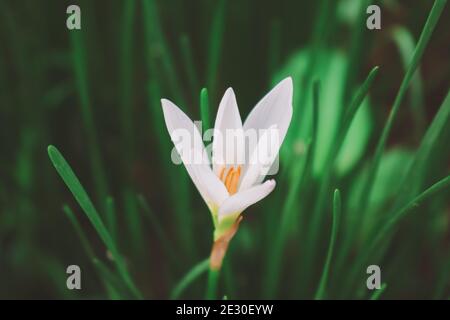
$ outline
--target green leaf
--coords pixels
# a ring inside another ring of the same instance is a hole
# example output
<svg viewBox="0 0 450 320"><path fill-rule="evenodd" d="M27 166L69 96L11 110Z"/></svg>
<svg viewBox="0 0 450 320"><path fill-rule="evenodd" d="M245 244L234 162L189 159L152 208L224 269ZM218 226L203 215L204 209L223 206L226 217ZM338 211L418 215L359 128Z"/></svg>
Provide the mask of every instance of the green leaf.
<svg viewBox="0 0 450 320"><path fill-rule="evenodd" d="M338 230L339 226L339 222L341 213L341 198L340 193L337 188L334 193L333 202L333 218L331 235L328 250L327 255L319 285L314 299L324 299L326 287L329 275L329 271L332 257L333 257L333 252L335 245Z"/></svg>
<svg viewBox="0 0 450 320"><path fill-rule="evenodd" d="M425 114L423 108L424 102L423 89L423 85L420 73L420 69L418 68L411 81L410 91L410 103L413 113L414 127L419 134L424 127ZM412 58L416 44L413 36L410 31L403 27L395 27L392 31L392 37L398 48L403 65L406 71Z"/></svg>
<svg viewBox="0 0 450 320"><path fill-rule="evenodd" d="M369 176L366 181L359 207L362 208L370 197L371 191L372 193L373 180L376 176L380 160L385 148L386 143L398 112L410 83L422 57L432 33L446 4L446 0L436 0L426 22L416 47L411 62L403 79L395 99L391 110L377 145L375 153L371 162L371 167L369 171Z"/></svg>
<svg viewBox="0 0 450 320"><path fill-rule="evenodd" d="M49 156L55 168L73 195L80 206L83 210L102 240L105 245L111 253L118 270L125 282L136 297L141 298L142 296L133 281L126 268L123 258L119 253L116 245L113 241L103 222L85 190L69 165L57 149L55 146L48 146L48 152Z"/></svg>
<svg viewBox="0 0 450 320"><path fill-rule="evenodd" d="M209 99L208 92L206 88L202 88L200 95L200 108L201 118L203 126L203 133L207 130L211 128L210 113Z"/></svg>

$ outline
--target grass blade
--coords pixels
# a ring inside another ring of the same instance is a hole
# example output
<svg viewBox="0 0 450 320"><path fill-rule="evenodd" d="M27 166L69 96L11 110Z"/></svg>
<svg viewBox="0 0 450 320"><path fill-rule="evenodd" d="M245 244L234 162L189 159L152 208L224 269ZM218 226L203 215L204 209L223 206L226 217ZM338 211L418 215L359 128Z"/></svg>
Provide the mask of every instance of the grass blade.
<svg viewBox="0 0 450 320"><path fill-rule="evenodd" d="M370 300L378 300L383 292L384 292L387 286L387 284L385 283L383 283L380 289L375 290L375 291L370 298Z"/></svg>
<svg viewBox="0 0 450 320"><path fill-rule="evenodd" d="M133 294L139 298L143 297L135 285L125 265L125 263L110 235L85 190L69 165L57 149L53 146L48 146L48 152L49 156L55 168L71 192L99 235L101 239L112 255L117 268L123 279Z"/></svg>
<svg viewBox="0 0 450 320"><path fill-rule="evenodd" d="M210 115L210 111L208 90L206 88L202 88L201 92L200 93L200 108L201 118L203 126L203 133L207 130L211 128Z"/></svg>
<svg viewBox="0 0 450 320"><path fill-rule="evenodd" d="M414 127L419 135L423 131L424 127L425 113L423 107L424 104L423 87L419 66L411 80L410 97L410 102L413 114ZM415 46L415 42L411 33L406 28L400 27L392 29L392 37L398 48L403 65L406 71L411 60Z"/></svg>
<svg viewBox="0 0 450 320"><path fill-rule="evenodd" d="M113 241L117 243L118 239L117 238L117 220L115 202L113 197L109 196L108 196L106 200L106 219L107 227L113 240Z"/></svg>
<svg viewBox="0 0 450 320"><path fill-rule="evenodd" d="M94 266L98 274L104 285L108 295L110 299L120 299L121 295L116 288L122 287L118 278L98 259L93 250L75 215L71 209L68 205L63 205L63 211L67 216L75 230L80 240L83 247Z"/></svg>
<svg viewBox="0 0 450 320"><path fill-rule="evenodd" d="M447 176L434 184L415 197L400 209L392 214L388 220L384 222L380 230L378 230L375 236L369 238L368 243L364 246L365 250L361 253L356 261L347 281L348 285L348 289L351 289L351 285L355 284L355 279L360 271L364 269L363 267L376 248L382 244L383 240L391 239L387 235L391 229L395 227L398 221L411 211L433 195L446 188L450 185L450 176Z"/></svg>
<svg viewBox="0 0 450 320"><path fill-rule="evenodd" d="M339 226L339 222L341 213L341 198L340 193L337 188L334 193L333 204L333 218L332 229L328 251L324 267L318 288L315 297L316 300L324 299L326 287L329 275L329 271L331 260L333 256L333 252Z"/></svg>
<svg viewBox="0 0 450 320"><path fill-rule="evenodd" d="M176 99L176 104L185 105L184 95L179 82L173 57L168 45L164 34L161 25L157 8L156 1L154 0L144 0L142 3L142 9L146 25L146 31L148 32L149 42L153 49L150 56L147 58L155 60L161 60L160 63L163 70L162 76L166 77L172 94Z"/></svg>
<svg viewBox="0 0 450 320"><path fill-rule="evenodd" d="M450 90L449 90L445 99L424 136L418 150L415 155L413 162L405 176L402 183L403 187L400 193L402 195L397 203L397 208L401 203L405 203L405 199L409 198L416 194L423 182L425 173L426 166L429 162L433 149L437 149L437 143L439 137L448 125L450 117Z"/></svg>
<svg viewBox="0 0 450 320"><path fill-rule="evenodd" d="M74 228L77 234L80 239L82 247L83 247L91 261L93 261L96 257L92 248L75 215L71 209L68 205L64 205L63 207L63 211L67 216L69 220Z"/></svg>
<svg viewBox="0 0 450 320"><path fill-rule="evenodd" d="M171 300L172 299L178 299L183 292L188 288L191 283L195 281L195 280L209 269L209 258L207 258L194 266L178 283L172 291L170 295Z"/></svg>
<svg viewBox="0 0 450 320"><path fill-rule="evenodd" d="M222 50L222 46L225 28L226 4L226 0L220 0L216 7L212 25L211 28L209 40L208 58L207 77L207 85L211 93L212 97L214 97L216 92L216 85L218 77L219 64Z"/></svg>
<svg viewBox="0 0 450 320"><path fill-rule="evenodd" d="M370 88L378 72L378 67L376 66L371 71L364 82L358 90L348 109L347 110L344 115L343 121L339 129L337 137L327 157L326 163L324 168L325 172L321 183L317 200L314 209L310 226L307 243L317 243L321 223L323 218L322 214L330 187L332 179L334 163L337 155L353 120L363 101L367 95ZM306 254L307 258L306 270L310 270L304 274L309 274L310 271L314 262L314 258L313 256L316 251L314 246L308 246Z"/></svg>
<svg viewBox="0 0 450 320"><path fill-rule="evenodd" d="M424 27L416 47L410 64L401 84L386 123L384 127L373 158L368 178L363 189L362 197L358 208L362 208L367 202L370 197L373 183L372 181L376 175L378 169L381 156L384 151L387 140L397 114L412 78L416 70L435 27L444 8L447 0L436 0L432 8Z"/></svg>
<svg viewBox="0 0 450 320"><path fill-rule="evenodd" d="M427 189L421 193L408 203L404 207L397 211L392 214L388 221L383 224L383 228L378 232L376 238L374 238L372 245L368 248L374 248L378 242L382 240L390 229L394 227L399 220L405 215L413 209L421 204L425 200L436 193L446 188L450 185L450 175L437 182Z"/></svg>

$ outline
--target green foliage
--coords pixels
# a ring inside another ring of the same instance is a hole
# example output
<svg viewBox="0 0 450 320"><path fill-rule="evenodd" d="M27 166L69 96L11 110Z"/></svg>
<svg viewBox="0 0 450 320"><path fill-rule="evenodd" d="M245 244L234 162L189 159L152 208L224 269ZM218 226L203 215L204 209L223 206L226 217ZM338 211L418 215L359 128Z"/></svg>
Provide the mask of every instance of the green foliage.
<svg viewBox="0 0 450 320"><path fill-rule="evenodd" d="M0 224L0 298L49 298L78 299L205 298L222 298L243 299L247 298L334 299L447 298L450 294L448 241L450 222L448 215L449 182L450 92L448 85L450 62L441 56L450 35L450 20L441 18L447 1L388 4L382 1L382 30L370 31L365 26L367 1L288 1L279 7L268 1L200 1L192 3L144 0L111 2L111 11L94 1L81 1L83 30L69 31L60 25L64 4L43 8L37 3L0 3L0 131L1 135ZM159 99L168 97L195 120L203 120L203 131L213 126L218 103L227 86L235 89L242 118L262 95L286 75L294 78L293 119L280 153L280 172L275 176L276 190L260 203L247 209L228 250L221 273L208 271L211 246L212 226L208 211L183 167L171 163L172 144L166 128ZM77 264L83 268L83 290L75 293L65 289L66 265ZM365 270L368 264L380 264L383 282L382 289L372 292L365 288Z"/></svg>

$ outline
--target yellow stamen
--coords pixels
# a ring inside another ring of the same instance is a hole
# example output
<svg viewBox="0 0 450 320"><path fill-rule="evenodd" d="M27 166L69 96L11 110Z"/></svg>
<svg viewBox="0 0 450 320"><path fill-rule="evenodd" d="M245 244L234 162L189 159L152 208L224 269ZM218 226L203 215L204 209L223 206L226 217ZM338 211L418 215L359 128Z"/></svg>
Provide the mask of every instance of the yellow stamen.
<svg viewBox="0 0 450 320"><path fill-rule="evenodd" d="M225 170L225 166L224 165L220 171L219 178L221 181L223 181L223 178Z"/></svg>
<svg viewBox="0 0 450 320"><path fill-rule="evenodd" d="M238 185L241 172L241 166L238 166L236 170L234 167L231 167L225 175L225 171L226 171L225 167L221 169L219 176L220 179L224 184L230 195L235 194L237 191L237 187Z"/></svg>
<svg viewBox="0 0 450 320"><path fill-rule="evenodd" d="M230 188L230 185L232 178L234 170L234 168L230 168L230 170L229 170L225 179L225 183L224 181L225 186L229 192Z"/></svg>

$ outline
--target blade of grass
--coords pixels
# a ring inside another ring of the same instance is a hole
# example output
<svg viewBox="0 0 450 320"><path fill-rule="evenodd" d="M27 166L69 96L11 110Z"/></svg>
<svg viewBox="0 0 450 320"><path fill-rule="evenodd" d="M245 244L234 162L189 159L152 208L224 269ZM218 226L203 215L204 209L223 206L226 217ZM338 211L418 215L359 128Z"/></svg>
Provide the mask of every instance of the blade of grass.
<svg viewBox="0 0 450 320"><path fill-rule="evenodd" d="M92 248L75 215L71 209L68 205L64 204L63 207L63 211L66 215L74 228L81 242L81 244L88 256L91 261L96 257Z"/></svg>
<svg viewBox="0 0 450 320"><path fill-rule="evenodd" d="M110 270L103 262L96 258L94 258L92 262L98 271L98 273L102 274L102 281L107 292L109 299L114 300L120 300L127 299L127 296L121 294L125 291L128 292L128 290L124 287L122 282L118 279L116 275L111 272Z"/></svg>
<svg viewBox="0 0 450 320"><path fill-rule="evenodd" d="M328 154L324 169L325 170L319 190L318 197L315 204L309 231L307 238L306 243L317 243L321 222L323 218L322 213L331 184L335 159L336 159L335 155L338 153L353 120L363 101L367 95L370 88L378 72L378 67L376 66L371 71L364 82L358 90L348 109L347 110L344 115L343 121L338 131L337 137ZM315 260L313 255L316 253L315 246L307 246L305 254L306 258L305 273L307 276L310 272Z"/></svg>
<svg viewBox="0 0 450 320"><path fill-rule="evenodd" d="M174 288L171 293L170 295L170 299L178 299L181 295L189 286L192 283L199 277L209 269L209 258L208 258L204 260L195 265L178 283Z"/></svg>
<svg viewBox="0 0 450 320"><path fill-rule="evenodd" d="M124 261L110 235L85 190L69 165L57 149L53 146L48 146L48 152L49 156L55 168L71 192L99 235L101 239L112 255L118 271L126 284L134 295L139 298L143 297L135 285L127 269Z"/></svg>
<svg viewBox="0 0 450 320"><path fill-rule="evenodd" d="M434 148L438 152L437 144L438 138L447 126L450 114L450 90L422 140L419 148L416 153L412 164L402 179L401 185L403 186L399 193L399 198L394 205L390 213L385 216L389 217L396 211L400 210L403 205L405 204L418 193L418 189L421 187L424 174L424 170L432 155L432 151ZM347 237L340 251L340 254L337 265L337 272L343 268L344 262L344 258L350 248L351 242L349 238ZM379 227L378 223L373 229L371 233L374 235L378 234ZM370 236L366 238L370 240Z"/></svg>
<svg viewBox="0 0 450 320"><path fill-rule="evenodd" d="M373 241L371 246L369 246L367 251L371 251L376 245L376 244L382 240L389 230L395 226L397 222L413 209L421 204L425 200L436 193L446 188L450 185L450 175L440 180L427 189L421 193L399 210L393 213L387 221L383 223L383 227L379 231Z"/></svg>
<svg viewBox="0 0 450 320"><path fill-rule="evenodd" d="M357 1L358 5L357 10L359 14L354 24L352 25L352 29L349 54L348 60L352 62L347 64L344 96L345 102L351 101L351 92L357 83L357 75L359 74L363 60L362 58L366 56L365 45L367 41L365 40L370 38L366 36L368 31L366 24L367 15L366 10L369 5L370 0Z"/></svg>
<svg viewBox="0 0 450 320"><path fill-rule="evenodd" d="M316 300L324 299L327 282L329 277L329 273L330 265L333 254L336 239L339 226L339 222L341 213L341 198L340 193L337 188L334 193L333 204L333 217L332 228L329 246L327 255L322 274L317 291L315 297Z"/></svg>
<svg viewBox="0 0 450 320"><path fill-rule="evenodd" d="M423 91L423 86L419 66L411 79L410 96L410 102L413 115L414 125L413 127L416 131L416 136L422 133L425 127L425 113L423 107L424 102ZM397 27L392 30L392 37L399 50L403 65L406 71L413 55L415 47L415 42L413 36L406 28L401 27Z"/></svg>
<svg viewBox="0 0 450 320"><path fill-rule="evenodd" d="M370 300L378 300L383 292L384 292L387 286L387 284L385 283L383 283L380 289L375 290L371 297L370 296Z"/></svg>
<svg viewBox="0 0 450 320"><path fill-rule="evenodd" d="M207 76L207 87L209 88L212 97L215 97L216 92L216 88L218 76L219 64L221 56L225 27L226 7L226 0L219 0L219 1L215 10L209 37L208 57Z"/></svg>
<svg viewBox="0 0 450 320"><path fill-rule="evenodd" d="M118 242L117 235L117 221L115 203L114 198L110 196L108 196L106 200L106 223L109 231L114 242L116 243Z"/></svg>
<svg viewBox="0 0 450 320"><path fill-rule="evenodd" d="M368 93L379 70L378 65L371 70L364 82L358 90L354 98L346 111L336 139L327 157L326 164L324 167L325 172L319 193L319 198L316 204L314 216L318 220L322 211L325 200L330 184L334 166L334 162L344 139L357 112L361 106ZM312 223L312 225L319 226L319 221Z"/></svg>
<svg viewBox="0 0 450 320"><path fill-rule="evenodd" d="M367 244L363 245L365 249L358 257L354 264L354 266L350 272L347 281L349 291L355 282L355 279L361 272L364 268L363 267L378 246L382 244L383 240L389 240L387 236L390 230L394 228L397 224L397 222L430 197L446 188L450 185L450 176L447 176L434 184L422 192L411 200L404 206L389 216L388 220L382 223L382 227L377 232L375 236L371 237L367 240Z"/></svg>
<svg viewBox="0 0 450 320"><path fill-rule="evenodd" d="M112 274L106 266L98 259L93 250L75 215L71 209L68 205L64 205L63 210L66 215L70 221L76 232L81 242L82 246L86 252L89 258L95 267L99 277L102 281L105 287L107 293L110 299L122 298L116 288L121 288L120 282L116 276Z"/></svg>
<svg viewBox="0 0 450 320"><path fill-rule="evenodd" d="M166 40L164 33L163 33L155 0L142 0L143 9L143 13L146 25L147 32L150 39L149 43L152 49L148 58L156 61L161 60L161 66L163 70L162 76L166 77L172 94L176 98L176 102L181 105L185 105L185 99L179 82L173 57Z"/></svg>
<svg viewBox="0 0 450 320"><path fill-rule="evenodd" d="M368 176L364 184L361 198L354 212L360 212L367 204L372 192L373 180L377 173L382 154L383 154L388 137L399 109L412 78L417 68L433 31L446 4L446 0L436 0L433 6L423 29L416 47L410 64L401 84L388 118L383 130L372 160L370 164ZM369 250L364 250L364 253L360 255L363 262L368 256ZM353 275L361 269L357 263L356 266L350 274ZM347 283L352 283L351 281L347 281Z"/></svg>
<svg viewBox="0 0 450 320"><path fill-rule="evenodd" d="M369 173L364 186L361 199L356 211L360 211L366 205L371 193L373 184L373 180L376 175L378 169L382 154L384 151L386 143L395 119L412 78L414 75L430 38L442 12L446 4L446 0L436 0L428 17L416 47L410 64L401 84L398 92L394 101L394 103L382 132L381 136L376 148L375 153L371 162Z"/></svg>
<svg viewBox="0 0 450 320"><path fill-rule="evenodd" d="M211 128L210 115L210 111L209 100L208 91L206 88L202 88L201 92L200 93L200 108L201 118L203 126L203 132Z"/></svg>
<svg viewBox="0 0 450 320"><path fill-rule="evenodd" d="M398 208L401 204L405 203L405 199L412 197L419 189L422 185L425 177L425 169L432 155L433 150L439 151L437 148L438 138L447 127L450 119L450 89L447 94L447 95L424 136L416 153L412 164L402 180L402 188L399 199L394 207Z"/></svg>

